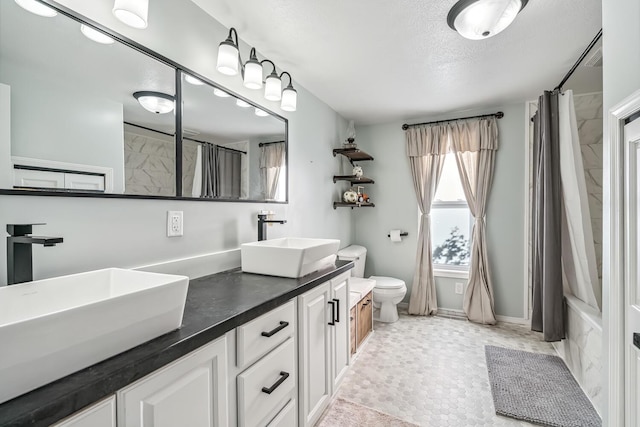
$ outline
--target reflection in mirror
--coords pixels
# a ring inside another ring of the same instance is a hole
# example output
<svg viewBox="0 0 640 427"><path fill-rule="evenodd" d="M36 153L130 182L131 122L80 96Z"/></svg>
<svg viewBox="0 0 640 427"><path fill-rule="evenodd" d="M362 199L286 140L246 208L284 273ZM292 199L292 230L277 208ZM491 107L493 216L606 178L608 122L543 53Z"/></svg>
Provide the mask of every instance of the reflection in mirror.
<svg viewBox="0 0 640 427"><path fill-rule="evenodd" d="M175 69L112 39L98 31L86 26L81 30L81 23L61 14L51 17L38 16L20 7L13 1L1 1L0 9L0 103L11 106L9 112L1 108L0 121L11 119L10 141L0 140L1 166L12 165L12 175L1 183L0 187L73 191L89 191L126 194L174 196L175 192L175 119L173 109L175 89ZM157 92L161 98L153 98L143 92Z"/></svg>
<svg viewBox="0 0 640 427"><path fill-rule="evenodd" d="M211 86L187 74L183 74L182 92L183 100L183 196L188 197L235 200L254 200L287 201L286 124L284 120L234 97L220 89Z"/></svg>

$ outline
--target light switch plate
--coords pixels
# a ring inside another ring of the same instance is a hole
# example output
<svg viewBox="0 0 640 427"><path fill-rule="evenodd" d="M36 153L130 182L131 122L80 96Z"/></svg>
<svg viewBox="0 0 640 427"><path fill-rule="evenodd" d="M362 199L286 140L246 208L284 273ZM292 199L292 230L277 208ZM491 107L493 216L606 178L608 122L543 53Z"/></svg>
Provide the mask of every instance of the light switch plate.
<svg viewBox="0 0 640 427"><path fill-rule="evenodd" d="M458 282L456 283L455 284L455 293L458 294L463 294L463 283L459 282Z"/></svg>
<svg viewBox="0 0 640 427"><path fill-rule="evenodd" d="M167 211L167 236L172 237L183 236L183 211Z"/></svg>

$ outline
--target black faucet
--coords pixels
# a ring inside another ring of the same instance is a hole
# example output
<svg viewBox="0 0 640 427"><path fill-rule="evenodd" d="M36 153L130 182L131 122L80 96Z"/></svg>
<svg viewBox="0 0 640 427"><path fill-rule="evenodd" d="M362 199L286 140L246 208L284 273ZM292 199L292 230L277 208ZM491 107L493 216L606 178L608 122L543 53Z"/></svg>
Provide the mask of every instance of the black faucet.
<svg viewBox="0 0 640 427"><path fill-rule="evenodd" d="M286 220L267 220L267 214L258 214L258 241L267 240L267 228L266 228L268 223L277 223L282 224L286 223Z"/></svg>
<svg viewBox="0 0 640 427"><path fill-rule="evenodd" d="M57 245L55 244L64 242L62 237L51 237L31 236L33 225L47 225L45 224L7 224L6 229L10 236L7 239L7 285L33 281L32 260L32 244L41 244L47 247Z"/></svg>

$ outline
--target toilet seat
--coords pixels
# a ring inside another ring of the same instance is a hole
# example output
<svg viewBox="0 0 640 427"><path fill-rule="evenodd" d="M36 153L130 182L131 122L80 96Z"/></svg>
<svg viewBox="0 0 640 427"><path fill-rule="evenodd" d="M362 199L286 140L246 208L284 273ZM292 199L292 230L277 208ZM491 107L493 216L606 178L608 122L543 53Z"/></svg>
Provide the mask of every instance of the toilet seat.
<svg viewBox="0 0 640 427"><path fill-rule="evenodd" d="M405 287L405 281L396 278L381 276L371 276L370 279L375 281L375 289L399 289Z"/></svg>

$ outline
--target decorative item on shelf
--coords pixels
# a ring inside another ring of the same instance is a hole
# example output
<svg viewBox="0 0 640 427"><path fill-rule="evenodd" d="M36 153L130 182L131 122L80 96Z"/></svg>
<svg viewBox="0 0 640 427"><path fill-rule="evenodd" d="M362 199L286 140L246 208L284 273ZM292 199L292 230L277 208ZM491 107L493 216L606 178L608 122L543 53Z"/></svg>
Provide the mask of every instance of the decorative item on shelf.
<svg viewBox="0 0 640 427"><path fill-rule="evenodd" d="M345 191L343 195L343 199L345 203L352 203L354 204L358 202L359 194L355 191L352 189L348 189L350 190Z"/></svg>
<svg viewBox="0 0 640 427"><path fill-rule="evenodd" d="M359 179L360 178L363 176L363 171L362 167L358 166L354 166L352 172L353 176L354 176Z"/></svg>
<svg viewBox="0 0 640 427"><path fill-rule="evenodd" d="M357 188L357 201L359 204L364 203L370 203L370 199L368 195L367 194L363 192L364 188L365 187L359 186Z"/></svg>
<svg viewBox="0 0 640 427"><path fill-rule="evenodd" d="M347 132L347 138L344 144L343 143L344 148L356 148L357 146L355 143L355 137L356 135L354 121L350 120L348 125Z"/></svg>
<svg viewBox="0 0 640 427"><path fill-rule="evenodd" d="M297 108L297 91L293 88L291 75L285 70L278 76L275 65L271 60L267 59L259 61L257 57L257 53L255 48L251 48L249 60L244 64L239 49L238 35L235 28L230 28L228 38L221 42L218 50L217 65L216 67L218 71L226 75L235 76L240 71L243 81L243 85L250 89L260 89L264 86L264 98L270 101L280 102L280 108L285 111L295 112ZM271 72L263 82L263 65L265 62L270 64L273 68ZM289 77L289 84L282 90L282 77L285 75Z"/></svg>

